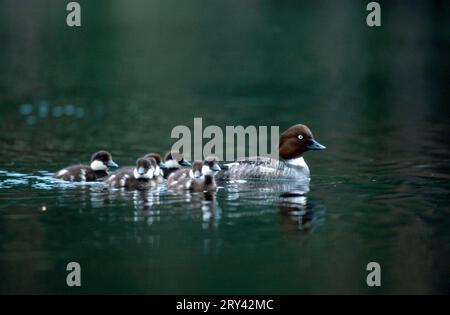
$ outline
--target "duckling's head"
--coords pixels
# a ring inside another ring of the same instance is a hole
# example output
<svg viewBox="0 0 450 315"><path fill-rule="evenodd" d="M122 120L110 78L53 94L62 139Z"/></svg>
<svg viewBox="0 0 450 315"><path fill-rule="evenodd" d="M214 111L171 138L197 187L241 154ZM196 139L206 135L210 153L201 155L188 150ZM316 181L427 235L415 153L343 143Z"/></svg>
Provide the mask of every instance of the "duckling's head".
<svg viewBox="0 0 450 315"><path fill-rule="evenodd" d="M90 167L95 171L106 171L109 167L113 167L117 168L118 166L112 159L112 157L110 153L106 151L98 151L92 155L91 160Z"/></svg>
<svg viewBox="0 0 450 315"><path fill-rule="evenodd" d="M193 164L191 171L189 173L190 177L193 178L199 178L202 176L202 172L203 162L201 161L195 161Z"/></svg>
<svg viewBox="0 0 450 315"><path fill-rule="evenodd" d="M221 169L216 158L211 156L209 157L208 157L204 160L202 168L202 175L207 176L209 176L216 175Z"/></svg>
<svg viewBox="0 0 450 315"><path fill-rule="evenodd" d="M157 153L149 153L142 157L145 159L147 159L151 158L155 159L156 163L159 165L160 165L162 161L162 156Z"/></svg>
<svg viewBox="0 0 450 315"><path fill-rule="evenodd" d="M136 166L134 170L133 174L136 179L152 179L155 175L156 169L158 165L157 164L156 160L153 158L141 158L136 161Z"/></svg>
<svg viewBox="0 0 450 315"><path fill-rule="evenodd" d="M142 158L146 159L150 159L152 158L156 161L157 165L154 176L162 176L163 174L162 168L165 168L165 166L163 162L162 161L162 157L157 153L148 153Z"/></svg>
<svg viewBox="0 0 450 315"><path fill-rule="evenodd" d="M182 166L189 167L192 165L189 162L185 160L182 154L177 151L169 151L165 156L164 163L164 167L167 168L181 168Z"/></svg>

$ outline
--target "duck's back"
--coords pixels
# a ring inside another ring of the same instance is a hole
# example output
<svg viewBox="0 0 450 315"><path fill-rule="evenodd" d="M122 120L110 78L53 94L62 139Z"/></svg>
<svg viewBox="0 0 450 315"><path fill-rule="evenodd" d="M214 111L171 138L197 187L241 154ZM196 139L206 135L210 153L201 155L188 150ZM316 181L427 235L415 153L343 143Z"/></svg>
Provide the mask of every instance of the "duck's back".
<svg viewBox="0 0 450 315"><path fill-rule="evenodd" d="M79 182L90 181L95 181L104 178L109 174L105 171L94 171L90 166L86 165L74 165L65 168L57 172L54 176L54 178L59 179L66 181L75 181Z"/></svg>
<svg viewBox="0 0 450 315"><path fill-rule="evenodd" d="M190 190L193 180L189 175L190 170L188 169L184 169L174 172L169 175L167 185L168 189L175 190Z"/></svg>
<svg viewBox="0 0 450 315"><path fill-rule="evenodd" d="M159 178L147 179L140 178L139 180L134 177L134 167L124 167L114 174L110 175L105 181L106 184L113 187L120 188L146 189L149 188L156 187L160 182Z"/></svg>
<svg viewBox="0 0 450 315"><path fill-rule="evenodd" d="M252 179L291 180L309 178L309 171L308 167L302 158L299 158L291 162L281 161L266 157L254 157L227 164L224 165L223 170L217 174L216 178L221 180Z"/></svg>

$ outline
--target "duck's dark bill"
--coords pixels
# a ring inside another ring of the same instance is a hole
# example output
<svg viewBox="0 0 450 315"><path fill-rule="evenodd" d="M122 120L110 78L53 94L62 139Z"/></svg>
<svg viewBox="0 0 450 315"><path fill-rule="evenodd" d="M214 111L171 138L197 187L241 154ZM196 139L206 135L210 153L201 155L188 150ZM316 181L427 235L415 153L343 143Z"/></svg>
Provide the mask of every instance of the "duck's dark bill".
<svg viewBox="0 0 450 315"><path fill-rule="evenodd" d="M316 140L312 139L307 147L310 150L323 150L327 148L323 145L317 142Z"/></svg>

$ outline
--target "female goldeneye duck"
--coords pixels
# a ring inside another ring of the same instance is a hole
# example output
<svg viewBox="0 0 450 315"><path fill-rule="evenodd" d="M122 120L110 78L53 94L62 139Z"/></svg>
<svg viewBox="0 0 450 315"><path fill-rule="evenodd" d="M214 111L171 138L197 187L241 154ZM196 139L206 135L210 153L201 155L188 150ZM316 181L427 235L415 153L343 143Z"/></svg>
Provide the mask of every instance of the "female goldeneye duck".
<svg viewBox="0 0 450 315"><path fill-rule="evenodd" d="M113 161L110 153L106 151L100 151L93 154L92 156L90 165L76 165L67 167L57 172L54 176L54 178L63 180L68 181L78 181L76 182L95 181L101 179L107 176L109 167L118 167L118 165Z"/></svg>
<svg viewBox="0 0 450 315"><path fill-rule="evenodd" d="M204 162L198 161L194 162L192 170L180 170L170 175L168 183L168 189L177 190L187 190L195 192L210 191L215 191L216 189L215 174L219 172L221 169L218 164L216 158L212 157L207 157Z"/></svg>
<svg viewBox="0 0 450 315"><path fill-rule="evenodd" d="M308 179L310 174L309 168L302 156L306 151L313 150L324 150L326 147L317 142L314 138L310 130L307 126L300 124L292 126L280 135L279 142L279 160L266 157L254 157L224 165L224 171L219 173L217 178L224 179Z"/></svg>
<svg viewBox="0 0 450 315"><path fill-rule="evenodd" d="M114 174L108 177L105 181L106 184L115 187L119 187L140 189L144 189L154 187L158 185L161 179L158 169L158 164L154 158L139 158L136 163L136 167L132 168L127 167L119 170Z"/></svg>
<svg viewBox="0 0 450 315"><path fill-rule="evenodd" d="M184 166L185 167L190 167L191 165L189 162L184 159L182 154L178 152L174 151L169 151L166 155L162 166L163 174L164 178L168 178L170 174L180 169Z"/></svg>

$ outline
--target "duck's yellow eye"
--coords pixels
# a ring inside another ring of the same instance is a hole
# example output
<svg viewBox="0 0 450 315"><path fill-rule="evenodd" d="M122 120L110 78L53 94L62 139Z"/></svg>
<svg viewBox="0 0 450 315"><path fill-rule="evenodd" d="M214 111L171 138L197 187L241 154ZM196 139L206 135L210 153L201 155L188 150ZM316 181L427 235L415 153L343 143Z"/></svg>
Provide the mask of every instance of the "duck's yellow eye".
<svg viewBox="0 0 450 315"><path fill-rule="evenodd" d="M298 137L299 140L302 140L303 139L303 135L299 134Z"/></svg>

